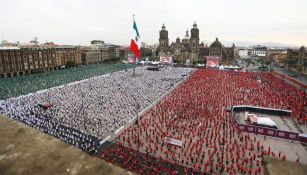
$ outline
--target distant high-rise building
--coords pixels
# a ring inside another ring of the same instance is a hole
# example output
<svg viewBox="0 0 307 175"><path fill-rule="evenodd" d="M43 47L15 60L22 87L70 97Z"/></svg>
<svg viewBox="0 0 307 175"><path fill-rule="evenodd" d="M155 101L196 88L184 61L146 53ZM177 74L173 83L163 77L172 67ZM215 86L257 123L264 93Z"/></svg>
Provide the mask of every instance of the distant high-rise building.
<svg viewBox="0 0 307 175"><path fill-rule="evenodd" d="M104 41L100 40L92 40L91 43L91 45L104 45Z"/></svg>
<svg viewBox="0 0 307 175"><path fill-rule="evenodd" d="M246 48L236 48L236 49L238 52L238 57L242 59L244 59L248 58L248 49Z"/></svg>
<svg viewBox="0 0 307 175"><path fill-rule="evenodd" d="M250 56L258 56L263 57L267 56L267 54L268 48L265 46L257 45L253 47L250 51Z"/></svg>
<svg viewBox="0 0 307 175"><path fill-rule="evenodd" d="M36 45L39 44L38 39L37 37L34 37L33 40L30 41L30 44Z"/></svg>

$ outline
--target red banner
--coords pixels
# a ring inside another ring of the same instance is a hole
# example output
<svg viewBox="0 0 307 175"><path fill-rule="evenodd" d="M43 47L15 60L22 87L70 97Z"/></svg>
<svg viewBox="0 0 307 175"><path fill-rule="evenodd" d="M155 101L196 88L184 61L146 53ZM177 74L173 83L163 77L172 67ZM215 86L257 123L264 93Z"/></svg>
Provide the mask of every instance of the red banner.
<svg viewBox="0 0 307 175"><path fill-rule="evenodd" d="M207 60L206 65L206 67L211 68L215 68L219 66L219 57L206 56L206 62Z"/></svg>
<svg viewBox="0 0 307 175"><path fill-rule="evenodd" d="M171 64L172 62L172 57L170 56L160 56L160 63L165 64Z"/></svg>

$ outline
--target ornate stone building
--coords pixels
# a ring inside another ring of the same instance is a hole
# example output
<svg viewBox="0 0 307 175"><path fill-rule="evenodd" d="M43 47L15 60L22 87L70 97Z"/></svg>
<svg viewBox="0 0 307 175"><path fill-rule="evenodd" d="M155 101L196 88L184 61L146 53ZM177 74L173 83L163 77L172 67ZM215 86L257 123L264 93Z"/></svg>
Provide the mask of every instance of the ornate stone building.
<svg viewBox="0 0 307 175"><path fill-rule="evenodd" d="M85 47L69 45L56 45L52 42L41 44L37 43L37 39L34 39L30 45L17 45L13 47L9 44L1 44L5 46L0 46L0 78L12 77L22 75L56 70L61 69L64 67L80 66L82 64L92 64L99 63L116 58L119 58L119 53L120 47L116 45L112 44L106 43L100 40L93 40L91 43L91 47Z"/></svg>
<svg viewBox="0 0 307 175"><path fill-rule="evenodd" d="M209 47L205 47L203 42L200 43L199 32L195 21L192 28L190 31L190 36L188 29L185 36L181 41L179 37L177 37L176 42L174 42L169 45L168 31L166 29L164 23L160 32L159 39L158 56L172 56L174 61L180 63L185 63L188 59L192 63L201 62L205 62L205 56L219 56L221 64L230 64L233 62L234 54L234 46L228 48L224 47L217 39Z"/></svg>
<svg viewBox="0 0 307 175"><path fill-rule="evenodd" d="M220 41L219 41L217 37L216 40L210 45L209 50L208 56L215 56L219 57L219 63L224 65L228 65L233 63L235 55L235 46L233 43L232 47L224 47Z"/></svg>
<svg viewBox="0 0 307 175"><path fill-rule="evenodd" d="M287 64L289 70L296 72L300 74L306 74L307 76L307 57L306 50L304 46L302 46L299 50L289 49L288 49L287 53L288 57L288 61Z"/></svg>
<svg viewBox="0 0 307 175"><path fill-rule="evenodd" d="M12 48L8 47L6 48L0 48L0 78L6 77L10 77L28 74L39 71L48 71L53 70L57 68L55 52L56 52L56 50L52 48L42 47L36 47Z"/></svg>
<svg viewBox="0 0 307 175"><path fill-rule="evenodd" d="M159 52L159 56L163 56L172 54L170 52L169 41L168 34L168 30L167 32L165 25L163 23L162 30L160 30L159 41L159 46L158 50Z"/></svg>

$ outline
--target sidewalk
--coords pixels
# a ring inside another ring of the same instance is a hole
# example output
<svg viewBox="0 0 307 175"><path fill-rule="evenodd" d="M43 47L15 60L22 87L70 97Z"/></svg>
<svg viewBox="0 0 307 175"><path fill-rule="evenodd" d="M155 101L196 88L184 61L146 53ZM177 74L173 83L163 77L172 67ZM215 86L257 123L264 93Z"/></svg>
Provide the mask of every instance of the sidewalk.
<svg viewBox="0 0 307 175"><path fill-rule="evenodd" d="M288 83L294 86L307 92L307 75L301 75L288 70L284 68L277 67L276 65L273 65L271 69L272 69L272 74L282 79Z"/></svg>
<svg viewBox="0 0 307 175"><path fill-rule="evenodd" d="M305 89L306 92L307 90L307 75L303 75L290 71L285 68L282 68L277 65L273 63L272 63L271 67L272 73L273 74L276 76L277 76L285 81L290 84L300 89ZM247 64L245 61L246 60L237 60L238 65L243 68L242 71L257 71L259 66L261 66L257 64L255 65L250 64L248 67Z"/></svg>
<svg viewBox="0 0 307 175"><path fill-rule="evenodd" d="M279 73L283 74L287 76L289 76L293 79L295 79L295 80L300 82L305 85L307 85L307 75L302 74L302 75L288 70L284 68L276 67L278 66L272 66L272 70L273 70ZM294 76L296 77L293 77Z"/></svg>

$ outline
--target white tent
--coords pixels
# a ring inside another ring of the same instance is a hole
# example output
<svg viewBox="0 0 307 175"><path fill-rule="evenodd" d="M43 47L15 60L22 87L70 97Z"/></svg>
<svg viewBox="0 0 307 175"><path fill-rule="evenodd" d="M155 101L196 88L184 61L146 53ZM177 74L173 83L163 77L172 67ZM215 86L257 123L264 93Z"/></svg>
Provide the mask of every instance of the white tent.
<svg viewBox="0 0 307 175"><path fill-rule="evenodd" d="M248 114L248 112L245 112L245 120L248 120L252 123L250 124L263 125L271 127L275 127L277 126L276 124L271 118L267 117L259 117L254 114Z"/></svg>
<svg viewBox="0 0 307 175"><path fill-rule="evenodd" d="M257 124L262 125L271 126L272 127L276 126L276 124L271 118L267 117L258 117Z"/></svg>

